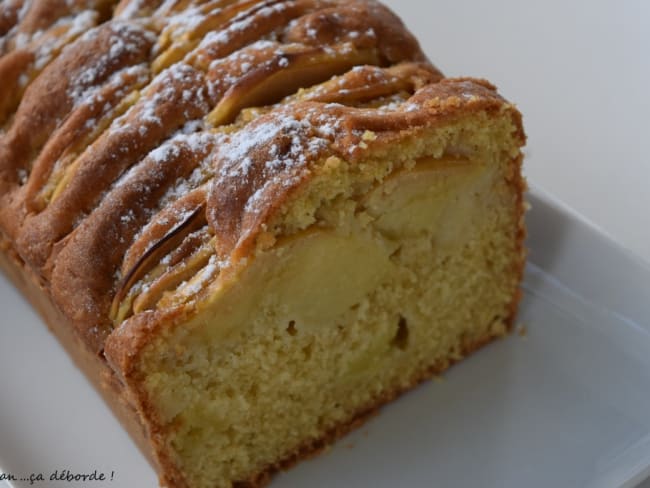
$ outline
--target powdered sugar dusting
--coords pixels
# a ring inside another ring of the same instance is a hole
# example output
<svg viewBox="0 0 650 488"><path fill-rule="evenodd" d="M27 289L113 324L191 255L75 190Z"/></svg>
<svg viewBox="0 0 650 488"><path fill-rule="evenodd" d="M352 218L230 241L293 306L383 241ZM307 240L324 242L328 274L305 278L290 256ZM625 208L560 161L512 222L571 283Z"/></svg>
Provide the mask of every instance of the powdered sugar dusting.
<svg viewBox="0 0 650 488"><path fill-rule="evenodd" d="M213 76L214 80L211 84L213 91L223 93L231 86L238 82L241 77L245 75L259 64L260 59L268 58L267 54L279 54L280 45L275 42L267 40L259 40L247 46L245 49L237 51L223 58L218 58L211 62L209 69L213 73L218 73L218 76Z"/></svg>
<svg viewBox="0 0 650 488"><path fill-rule="evenodd" d="M68 27L64 35L50 36L46 36L40 40L34 52L35 56L34 64L34 68L39 71L43 69L64 46L68 45L70 41L95 26L98 19L98 13L93 10L88 10L71 17L67 17L60 19L52 26L52 30L56 31L64 27ZM23 38L18 42L25 43L28 39ZM36 37L38 33L33 36Z"/></svg>
<svg viewBox="0 0 650 488"><path fill-rule="evenodd" d="M213 151L223 140L224 136L220 134L213 134L209 132L200 132L186 138L186 143L193 147L193 151L205 154L198 166L187 176L178 178L169 188L161 199L161 207L165 208L204 184L214 176L214 172L211 155Z"/></svg>
<svg viewBox="0 0 650 488"><path fill-rule="evenodd" d="M264 19L286 11L288 7L286 3L281 2L276 4L259 8L255 6L250 9L240 13L233 19L227 27L209 32L200 43L199 48L204 50L209 48L216 49L227 47L236 34L240 33L256 27Z"/></svg>
<svg viewBox="0 0 650 488"><path fill-rule="evenodd" d="M3 52L8 41L10 39L14 38L20 24L31 6L31 0L26 0L22 1L22 5L19 1L14 1L12 6L11 0L4 0L10 3L8 9L15 9L18 5L19 8L15 15L16 15L16 21L12 27L4 35L0 35L0 53ZM10 15L8 11L6 14Z"/></svg>
<svg viewBox="0 0 650 488"><path fill-rule="evenodd" d="M138 102L133 106L122 116L114 121L110 128L111 132L133 131L133 124L137 125L137 129L140 135L145 135L151 126L164 126L159 114L160 107L178 99L179 94L185 108L184 116L188 119L192 119L186 109L198 106L203 113L207 113L211 106L211 101L205 86L201 83L197 83L198 72L188 64L182 63L177 63L156 76Z"/></svg>
<svg viewBox="0 0 650 488"><path fill-rule="evenodd" d="M335 134L338 121L326 114L307 111L301 119L290 110L278 110L271 115L257 120L233 135L229 141L220 148L217 159L217 174L212 189L218 192L224 191L237 193L239 188L248 188L251 193L247 196L243 211L256 213L262 209L269 192L276 194L294 186L309 167L310 162L318 160L319 156L328 149ZM220 212L216 209L210 213L218 220Z"/></svg>
<svg viewBox="0 0 650 488"><path fill-rule="evenodd" d="M161 199L161 208L176 201L187 194L211 176L211 165L207 162L209 155L219 140L220 136L207 132L197 132L187 134L180 130L168 140L150 152L145 159L158 165L167 164L181 157L184 150L200 156L199 164L192 172L189 177L182 177L169 189ZM140 170L139 165L134 165L114 184L115 188L128 184L134 179Z"/></svg>
<svg viewBox="0 0 650 488"><path fill-rule="evenodd" d="M113 22L109 25L110 33L108 41L109 49L92 66L86 66L84 70L76 74L70 83L68 94L76 105L88 96L88 91L97 88L98 81L104 77L112 64L118 59L130 53L138 53L145 47L146 37L154 35L128 23L118 22ZM80 38L80 42L90 41L98 35L100 29L92 29ZM76 49L76 43L66 47L66 49Z"/></svg>
<svg viewBox="0 0 650 488"><path fill-rule="evenodd" d="M84 105L93 108L98 106L102 106L100 116L107 116L114 108L112 104L106 100L105 90L110 88L109 93L114 90L113 99L120 100L127 95L134 85L140 86L146 83L149 79L149 73L148 66L144 65L140 65L130 66L113 74L104 86L91 86L85 90L80 89L80 85L75 85L75 87L69 94L73 100L73 106L80 106ZM94 118L89 118L85 124L85 128L91 130L96 127L98 121Z"/></svg>
<svg viewBox="0 0 650 488"><path fill-rule="evenodd" d="M266 168L270 170L295 166L304 165L309 155L304 152L303 136L305 132L312 129L311 125L305 121L301 121L290 115L283 117L280 123L275 119L271 119L265 122L248 127L234 135L227 146L227 150L222 155L222 168L220 177L227 178L248 178L253 164L250 154L253 149L271 143L280 136L291 137L291 144L288 150L280 155L277 149L277 145L271 145L270 154L273 157L264 163ZM309 142L315 148L327 145L327 141L319 138L314 138Z"/></svg>
<svg viewBox="0 0 650 488"><path fill-rule="evenodd" d="M147 4L147 0L130 0L123 9L122 8L116 18L125 20L137 18L138 17L145 13L145 8Z"/></svg>
<svg viewBox="0 0 650 488"><path fill-rule="evenodd" d="M206 285L213 281L218 273L221 267L217 259L216 255L212 255L209 260L208 264L197 273L191 281L187 282L183 282L178 288L177 292L182 296L187 298L196 296L199 293L206 288Z"/></svg>
<svg viewBox="0 0 650 488"><path fill-rule="evenodd" d="M168 1L160 7L156 13L157 16L168 16L167 25L163 31L163 36L177 39L196 30L206 19L206 15L200 6L193 6L179 13L174 13L170 15L169 11L172 7L172 2ZM210 12L212 15L217 14L222 10L219 7Z"/></svg>

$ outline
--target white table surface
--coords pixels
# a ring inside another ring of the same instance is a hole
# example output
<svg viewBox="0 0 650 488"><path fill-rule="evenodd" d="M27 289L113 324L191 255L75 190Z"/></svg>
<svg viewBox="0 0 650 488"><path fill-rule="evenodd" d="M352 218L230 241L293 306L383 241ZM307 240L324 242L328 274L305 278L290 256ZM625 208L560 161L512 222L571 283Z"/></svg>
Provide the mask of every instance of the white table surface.
<svg viewBox="0 0 650 488"><path fill-rule="evenodd" d="M528 140L525 170L530 182L546 190L571 206L628 248L650 261L650 0L523 0L385 0L415 33L429 57L448 76L473 76L486 78L497 85L503 95L518 105L523 114Z"/></svg>

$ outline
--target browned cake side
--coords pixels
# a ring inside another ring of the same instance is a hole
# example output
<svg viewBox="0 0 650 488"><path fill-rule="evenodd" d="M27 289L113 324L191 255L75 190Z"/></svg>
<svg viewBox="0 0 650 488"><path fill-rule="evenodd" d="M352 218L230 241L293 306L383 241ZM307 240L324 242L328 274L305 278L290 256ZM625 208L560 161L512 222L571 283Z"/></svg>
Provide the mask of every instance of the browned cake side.
<svg viewBox="0 0 650 488"><path fill-rule="evenodd" d="M145 377L152 346L192 321L218 283L235 280L252 261L313 227L337 226L327 212L335 197L322 196L323 209L310 209L322 181L352 180L346 199L372 207L364 195L396 174L425 166L432 157L442 169L454 164L478 167L491 157L498 168L494 190L506 216L507 265L498 276L506 290L498 324L512 323L519 296L516 286L523 268L523 214L520 146L525 142L520 113L483 80L444 78L422 53L417 42L393 13L375 1L299 0L74 0L8 0L0 5L0 225L4 255L2 263L109 402L169 486L199 486L184 469L184 456L169 447L173 426L160 418L161 403L154 400ZM272 472L338 438L372 410L503 332L497 326L494 331L460 337L454 351L373 396L319 433L246 475L250 487L263 484ZM350 170L323 175L324 168L341 163Z"/></svg>

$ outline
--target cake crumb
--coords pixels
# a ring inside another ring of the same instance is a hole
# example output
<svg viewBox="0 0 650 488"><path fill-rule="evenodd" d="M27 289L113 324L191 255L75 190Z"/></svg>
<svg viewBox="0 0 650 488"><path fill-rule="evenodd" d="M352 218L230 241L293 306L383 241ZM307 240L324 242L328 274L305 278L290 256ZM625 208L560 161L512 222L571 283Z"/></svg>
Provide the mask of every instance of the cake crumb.
<svg viewBox="0 0 650 488"><path fill-rule="evenodd" d="M506 337L508 334L508 329L505 324L501 321L499 320L500 321L496 321L491 325L490 330L491 328L491 333L496 337Z"/></svg>
<svg viewBox="0 0 650 488"><path fill-rule="evenodd" d="M366 130L362 136L362 139L365 141L373 141L377 139L377 136L375 132L368 130Z"/></svg>
<svg viewBox="0 0 650 488"><path fill-rule="evenodd" d="M524 324L519 324L517 327L517 332L518 336L525 339L526 337L527 339L528 333L527 326Z"/></svg>

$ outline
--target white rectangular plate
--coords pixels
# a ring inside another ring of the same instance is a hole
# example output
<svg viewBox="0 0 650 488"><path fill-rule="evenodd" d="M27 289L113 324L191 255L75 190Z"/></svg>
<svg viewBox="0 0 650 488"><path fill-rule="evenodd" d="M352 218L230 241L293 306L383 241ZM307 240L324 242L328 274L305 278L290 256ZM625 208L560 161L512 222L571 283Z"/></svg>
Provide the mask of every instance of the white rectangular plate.
<svg viewBox="0 0 650 488"><path fill-rule="evenodd" d="M592 486L605 488L634 486L650 474L650 266L625 251L564 207L535 190L530 196L533 209L528 215L530 259L518 323L527 329L524 337L516 333L485 348L447 372L441 382L428 382L389 406L359 430L338 443L331 451L276 478L272 485L277 488L351 486L384 487L544 487ZM0 471L20 477L43 475L45 482L13 481L14 488L90 486L96 488L157 487L155 475L110 412L31 309L4 278L0 278ZM48 481L53 471L69 470L74 474L104 473L110 481L81 483Z"/></svg>

